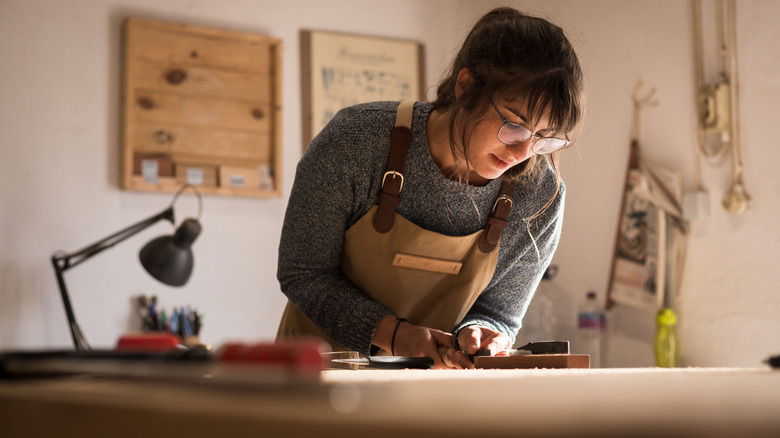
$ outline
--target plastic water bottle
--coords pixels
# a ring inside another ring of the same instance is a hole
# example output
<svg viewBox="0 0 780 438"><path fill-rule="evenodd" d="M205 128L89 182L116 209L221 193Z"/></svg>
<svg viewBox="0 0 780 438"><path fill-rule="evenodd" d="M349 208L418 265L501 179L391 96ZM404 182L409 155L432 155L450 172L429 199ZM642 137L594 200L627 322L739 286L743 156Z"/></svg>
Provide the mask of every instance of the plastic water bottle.
<svg viewBox="0 0 780 438"><path fill-rule="evenodd" d="M656 363L657 367L678 367L678 345L676 333L676 325L677 319L673 310L668 308L662 308L657 314L656 323L657 321L657 327L654 344Z"/></svg>
<svg viewBox="0 0 780 438"><path fill-rule="evenodd" d="M606 319L605 314L597 302L597 297L595 292L591 291L587 293L585 302L582 306L578 313L578 333L581 346L590 357L591 364L591 368L598 368L601 366L602 334L606 326Z"/></svg>

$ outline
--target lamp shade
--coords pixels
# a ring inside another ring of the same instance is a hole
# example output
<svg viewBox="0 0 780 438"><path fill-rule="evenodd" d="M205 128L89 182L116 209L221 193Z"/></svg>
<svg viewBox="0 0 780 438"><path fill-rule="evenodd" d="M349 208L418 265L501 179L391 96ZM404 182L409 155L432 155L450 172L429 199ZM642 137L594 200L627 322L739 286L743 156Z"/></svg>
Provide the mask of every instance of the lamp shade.
<svg viewBox="0 0 780 438"><path fill-rule="evenodd" d="M182 286L189 280L193 267L193 257L191 245L201 232L201 227L198 221L194 219L185 219L173 235L161 236L154 239L145 245L140 252L140 260L145 269L154 277L165 284L172 286Z"/></svg>

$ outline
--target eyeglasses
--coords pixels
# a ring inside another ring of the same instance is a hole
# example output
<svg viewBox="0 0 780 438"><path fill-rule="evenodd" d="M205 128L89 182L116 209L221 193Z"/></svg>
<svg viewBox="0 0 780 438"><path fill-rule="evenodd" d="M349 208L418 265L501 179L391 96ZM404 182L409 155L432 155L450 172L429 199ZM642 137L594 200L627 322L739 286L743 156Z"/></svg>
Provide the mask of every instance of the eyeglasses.
<svg viewBox="0 0 780 438"><path fill-rule="evenodd" d="M548 154L567 146L570 142L569 140L555 137L545 137L538 134L534 134L530 129L523 125L506 120L492 100L488 96L488 100L495 110L503 123L497 134L498 140L504 144L509 145L514 145L522 143L532 138L531 150L536 154Z"/></svg>

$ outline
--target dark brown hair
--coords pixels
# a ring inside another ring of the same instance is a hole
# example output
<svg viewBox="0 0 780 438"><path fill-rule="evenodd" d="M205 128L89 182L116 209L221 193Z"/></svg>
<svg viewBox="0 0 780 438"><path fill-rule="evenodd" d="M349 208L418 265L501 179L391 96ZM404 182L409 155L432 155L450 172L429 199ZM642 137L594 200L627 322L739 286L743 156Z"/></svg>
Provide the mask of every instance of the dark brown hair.
<svg viewBox="0 0 780 438"><path fill-rule="evenodd" d="M511 8L496 8L477 21L458 52L446 77L439 83L433 107L449 115L450 146L457 163L464 157L467 174L469 167L466 152L469 146L469 139L475 125L490 113L491 109L487 97L499 96L506 100L525 100L529 114L525 115L536 123L545 112L549 112L549 129L560 134L567 134L571 137L583 119L583 81L581 68L573 48L561 28L541 18L529 16ZM548 161L553 168L559 185L558 156L556 152L545 156L534 155L525 162L508 170L501 178L518 179L542 174ZM474 79L457 99L455 90L459 72L466 67Z"/></svg>

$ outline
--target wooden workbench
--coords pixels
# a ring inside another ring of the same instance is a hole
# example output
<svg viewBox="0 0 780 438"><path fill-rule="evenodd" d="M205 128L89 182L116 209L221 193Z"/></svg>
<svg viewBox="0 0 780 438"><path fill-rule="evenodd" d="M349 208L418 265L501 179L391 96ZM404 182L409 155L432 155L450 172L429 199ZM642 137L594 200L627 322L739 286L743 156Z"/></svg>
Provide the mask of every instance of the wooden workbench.
<svg viewBox="0 0 780 438"><path fill-rule="evenodd" d="M780 437L780 372L769 369L692 369L446 370L327 370L318 381L284 382L247 385L172 384L157 381L86 377L27 380L0 380L0 437L54 436L115 437L161 436L166 438L203 436L248 437L450 437L669 437Z"/></svg>

